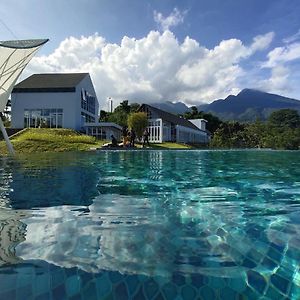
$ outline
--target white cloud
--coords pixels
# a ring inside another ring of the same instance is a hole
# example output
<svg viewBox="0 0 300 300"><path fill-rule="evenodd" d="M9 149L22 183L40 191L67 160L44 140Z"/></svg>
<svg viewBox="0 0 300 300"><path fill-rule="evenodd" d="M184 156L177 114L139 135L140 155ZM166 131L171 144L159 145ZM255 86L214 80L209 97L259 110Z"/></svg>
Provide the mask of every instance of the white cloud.
<svg viewBox="0 0 300 300"><path fill-rule="evenodd" d="M296 34L295 34L284 39L283 40L284 43L289 44L296 41L300 39L300 29L299 29Z"/></svg>
<svg viewBox="0 0 300 300"><path fill-rule="evenodd" d="M269 52L267 56L268 57L268 61L264 62L261 66L267 68L272 68L277 66L277 65L292 61L300 58L300 43L294 43L282 47L278 47Z"/></svg>
<svg viewBox="0 0 300 300"><path fill-rule="evenodd" d="M278 93L280 94L285 93L291 91L290 81L289 79L290 75L290 71L289 68L282 65L281 65L274 67L271 71L271 75L269 79L263 80L261 84L261 88L264 90L271 91L274 93Z"/></svg>
<svg viewBox="0 0 300 300"><path fill-rule="evenodd" d="M275 35L274 32L270 32L264 35L260 35L256 36L253 40L253 42L251 46L251 50L254 51L267 49L270 45L273 40Z"/></svg>
<svg viewBox="0 0 300 300"><path fill-rule="evenodd" d="M182 12L176 8L174 8L172 12L169 16L165 17L160 12L154 11L154 21L158 24L159 28L163 30L164 31L168 30L172 27L174 27L178 25L183 23L184 21L185 16L187 12L186 11Z"/></svg>
<svg viewBox="0 0 300 300"><path fill-rule="evenodd" d="M262 45L267 45L266 40L270 40L270 32L265 36L256 37L251 45L247 46L237 39L225 40L212 49L201 46L197 41L188 37L181 43L176 38L173 33L168 30L162 33L152 30L146 37L139 39L124 37L120 44L111 44L97 34L87 37L76 38L72 37L65 39L52 54L33 58L27 69L26 74L46 72L90 72L94 84L101 109L106 109L106 98L112 97L116 106L122 99L128 99L132 102L154 102L170 100L175 101L182 101L190 105L211 101L237 91L239 87L238 81L245 74L240 62L250 57L256 51L262 49Z"/></svg>

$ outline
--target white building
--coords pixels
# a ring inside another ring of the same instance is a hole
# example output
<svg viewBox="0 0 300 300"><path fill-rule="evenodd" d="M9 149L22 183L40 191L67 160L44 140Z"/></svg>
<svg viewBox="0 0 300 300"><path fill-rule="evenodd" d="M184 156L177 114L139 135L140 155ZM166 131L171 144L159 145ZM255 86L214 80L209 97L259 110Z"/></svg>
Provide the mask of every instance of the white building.
<svg viewBox="0 0 300 300"><path fill-rule="evenodd" d="M159 143L165 142L167 141L185 143L208 143L210 139L210 133L206 129L206 120L202 119L192 120L188 120L177 116L154 107L147 104L142 104L139 110L140 111L147 113L148 119L148 129L150 134L149 139L150 142Z"/></svg>
<svg viewBox="0 0 300 300"><path fill-rule="evenodd" d="M16 85L12 92L11 100L12 120L12 128L24 128L28 127L33 128L45 127L54 128L69 128L77 130L81 130L85 122L95 122L98 116L99 105L91 79L88 73L80 73L58 74L54 73L52 74L35 74Z"/></svg>
<svg viewBox="0 0 300 300"><path fill-rule="evenodd" d="M99 105L91 78L88 73L54 73L50 74L35 74L16 85L12 92L11 101L12 128L68 128L84 132L102 139L109 139L113 133L117 138L120 137L121 127L113 123L99 123L98 119Z"/></svg>

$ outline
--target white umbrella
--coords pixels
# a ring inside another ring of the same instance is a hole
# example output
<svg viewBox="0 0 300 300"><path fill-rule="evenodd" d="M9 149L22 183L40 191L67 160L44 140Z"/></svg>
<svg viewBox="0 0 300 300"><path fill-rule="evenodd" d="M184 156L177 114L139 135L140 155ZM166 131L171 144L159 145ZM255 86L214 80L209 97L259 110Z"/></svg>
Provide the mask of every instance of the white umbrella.
<svg viewBox="0 0 300 300"><path fill-rule="evenodd" d="M40 47L48 41L48 39L38 39L34 40L24 40L4 41L0 41L0 113L2 113L7 105L8 98L11 93L18 78L23 70ZM0 119L0 127L10 153L14 154L13 147L9 139L5 129L1 117Z"/></svg>

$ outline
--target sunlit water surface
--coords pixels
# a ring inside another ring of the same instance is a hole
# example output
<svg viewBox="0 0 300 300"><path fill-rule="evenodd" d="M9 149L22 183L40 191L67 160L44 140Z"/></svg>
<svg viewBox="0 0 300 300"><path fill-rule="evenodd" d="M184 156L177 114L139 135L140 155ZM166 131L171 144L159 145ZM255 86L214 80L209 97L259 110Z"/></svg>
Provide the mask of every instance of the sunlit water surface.
<svg viewBox="0 0 300 300"><path fill-rule="evenodd" d="M35 155L15 159L5 158L0 159L0 299L223 299L284 299L300 299L300 152L277 151L113 151L94 153L75 153Z"/></svg>

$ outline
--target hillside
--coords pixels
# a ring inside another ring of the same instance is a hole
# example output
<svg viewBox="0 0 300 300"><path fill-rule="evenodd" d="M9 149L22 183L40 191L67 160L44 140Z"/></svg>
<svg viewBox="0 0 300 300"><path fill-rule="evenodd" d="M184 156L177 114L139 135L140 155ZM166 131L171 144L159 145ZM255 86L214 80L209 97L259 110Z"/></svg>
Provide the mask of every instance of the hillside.
<svg viewBox="0 0 300 300"><path fill-rule="evenodd" d="M17 154L39 152L39 153L46 152L53 152L76 151L83 151L88 150L92 147L98 147L102 145L105 141L98 141L94 138L89 136L83 135L73 130L69 129L25 129L10 138L15 150ZM0 155L6 155L7 151L5 141L0 141Z"/></svg>
<svg viewBox="0 0 300 300"><path fill-rule="evenodd" d="M264 120L274 111L284 108L297 109L300 113L300 101L293 99L274 94L266 93L261 91L250 89L244 89L236 96L231 95L224 99L214 101L210 104L204 105L199 106L198 109L206 112L210 112L215 115L224 120L253 121L258 118Z"/></svg>

